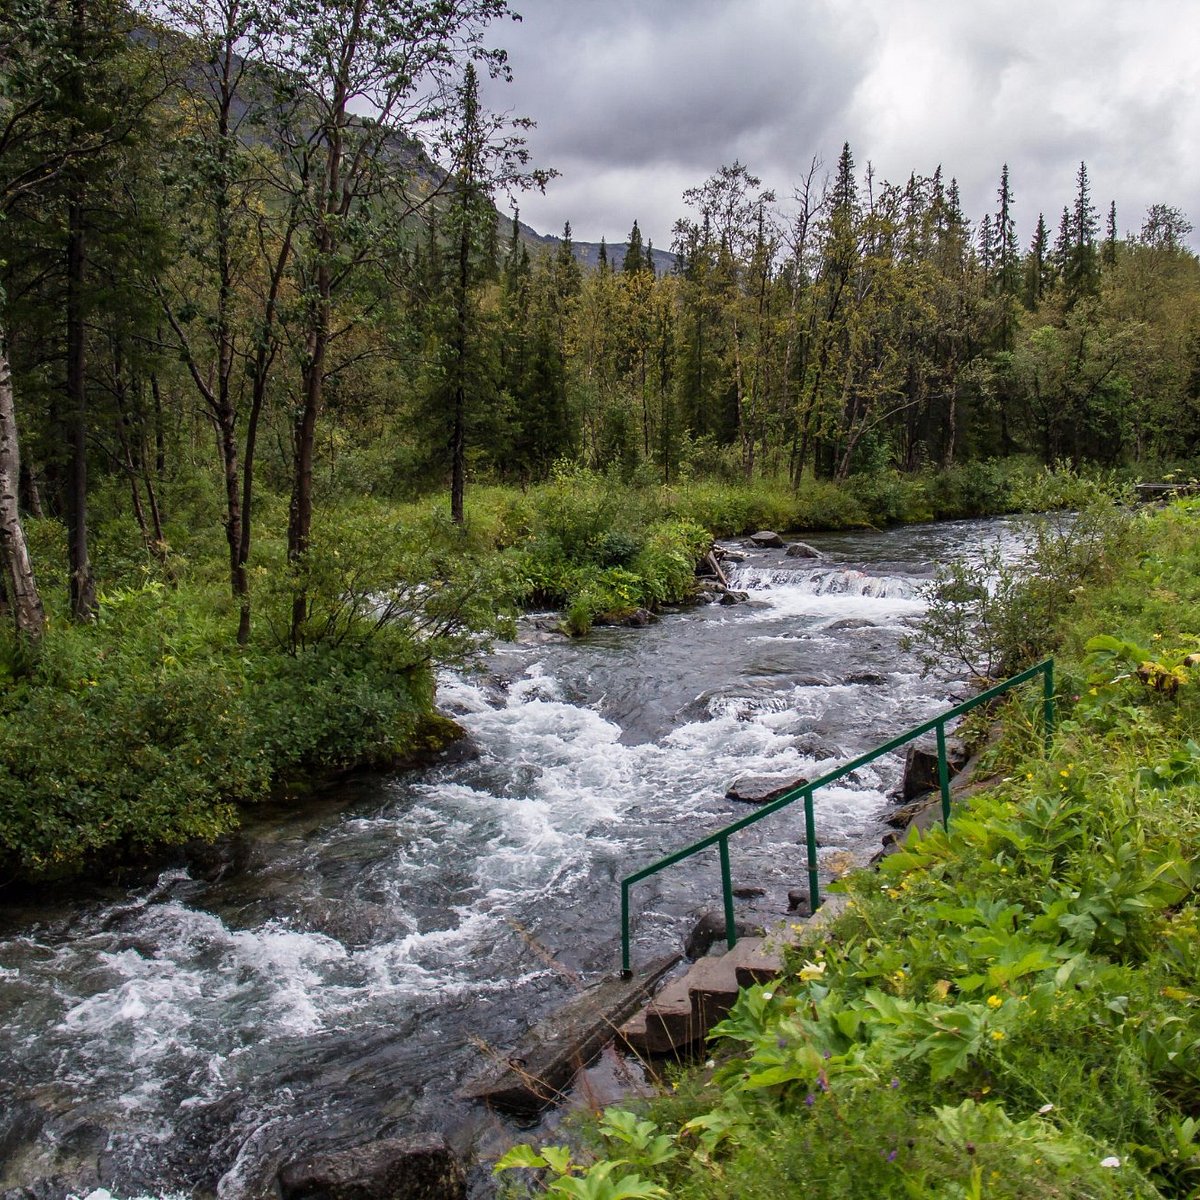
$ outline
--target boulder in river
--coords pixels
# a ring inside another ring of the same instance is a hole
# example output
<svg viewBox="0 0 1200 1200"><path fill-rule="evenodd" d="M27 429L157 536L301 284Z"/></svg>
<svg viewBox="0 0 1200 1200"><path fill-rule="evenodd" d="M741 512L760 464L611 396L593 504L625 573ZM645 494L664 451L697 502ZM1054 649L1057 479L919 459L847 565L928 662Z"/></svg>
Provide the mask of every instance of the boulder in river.
<svg viewBox="0 0 1200 1200"><path fill-rule="evenodd" d="M932 739L924 739L910 744L907 751L901 793L903 800L909 801L940 788L936 742ZM946 745L947 762L950 778L959 773L967 762L968 754L963 742L948 737Z"/></svg>
<svg viewBox="0 0 1200 1200"><path fill-rule="evenodd" d="M466 1200L466 1183L463 1168L441 1134L423 1133L410 1136L383 1140L340 1152L316 1155L283 1166L277 1175L281 1200Z"/></svg>
<svg viewBox="0 0 1200 1200"><path fill-rule="evenodd" d="M776 531L762 530L750 535L749 542L758 548L783 548L785 544L782 537Z"/></svg>
<svg viewBox="0 0 1200 1200"><path fill-rule="evenodd" d="M685 943L685 954L688 959L694 961L705 956L717 941L724 941L726 934L724 914L714 910L709 910L702 913L691 930ZM760 936L764 933L762 928L742 921L735 921L735 931L738 938Z"/></svg>
<svg viewBox="0 0 1200 1200"><path fill-rule="evenodd" d="M729 606L746 602L750 599L747 591L726 590L721 594L720 601L722 605Z"/></svg>
<svg viewBox="0 0 1200 1200"><path fill-rule="evenodd" d="M808 779L804 777L783 778L776 776L747 775L738 778L731 784L726 793L726 798L750 804L765 804L807 783Z"/></svg>
<svg viewBox="0 0 1200 1200"><path fill-rule="evenodd" d="M822 559L826 556L814 547L809 544L802 541L797 541L789 544L786 550L786 556L813 559Z"/></svg>

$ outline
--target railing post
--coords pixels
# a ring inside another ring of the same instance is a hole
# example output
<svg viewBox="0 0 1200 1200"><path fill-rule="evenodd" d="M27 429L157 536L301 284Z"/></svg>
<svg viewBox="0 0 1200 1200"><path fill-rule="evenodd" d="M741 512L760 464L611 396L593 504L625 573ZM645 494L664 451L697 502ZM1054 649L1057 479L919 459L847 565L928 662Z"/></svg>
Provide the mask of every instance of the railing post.
<svg viewBox="0 0 1200 1200"><path fill-rule="evenodd" d="M1055 720L1054 675L1053 659L1047 659L1043 679L1043 718L1045 747L1047 755L1051 752L1054 733Z"/></svg>
<svg viewBox="0 0 1200 1200"><path fill-rule="evenodd" d="M622 948L622 977L626 979L632 978L631 961L629 907L629 884L623 880L621 891Z"/></svg>
<svg viewBox="0 0 1200 1200"><path fill-rule="evenodd" d="M809 788L803 793L804 799L805 829L808 875L809 879L810 903L811 912L815 913L821 903L818 875L813 790Z"/></svg>
<svg viewBox="0 0 1200 1200"><path fill-rule="evenodd" d="M733 949L736 944L737 938L735 922L728 837L721 837L718 844L719 848L722 879L725 924L726 928L726 944L729 949Z"/></svg>
<svg viewBox="0 0 1200 1200"><path fill-rule="evenodd" d="M936 727L938 767L938 775L944 828L948 830L951 808L951 796L944 721L939 721Z"/></svg>

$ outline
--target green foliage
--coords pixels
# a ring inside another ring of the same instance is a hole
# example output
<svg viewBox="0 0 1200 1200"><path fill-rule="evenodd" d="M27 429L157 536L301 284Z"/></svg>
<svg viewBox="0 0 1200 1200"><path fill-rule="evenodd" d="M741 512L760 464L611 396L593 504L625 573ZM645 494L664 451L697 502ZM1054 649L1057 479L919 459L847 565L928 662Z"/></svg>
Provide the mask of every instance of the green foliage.
<svg viewBox="0 0 1200 1200"><path fill-rule="evenodd" d="M1138 521L1104 497L1070 517L1031 517L1012 528L1017 544L1015 551L997 542L970 560L959 560L940 568L928 592L928 605L910 642L919 648L927 669L952 659L980 678L1010 676L1055 650L1067 632L1067 614L1084 589L1111 579L1137 545Z"/></svg>

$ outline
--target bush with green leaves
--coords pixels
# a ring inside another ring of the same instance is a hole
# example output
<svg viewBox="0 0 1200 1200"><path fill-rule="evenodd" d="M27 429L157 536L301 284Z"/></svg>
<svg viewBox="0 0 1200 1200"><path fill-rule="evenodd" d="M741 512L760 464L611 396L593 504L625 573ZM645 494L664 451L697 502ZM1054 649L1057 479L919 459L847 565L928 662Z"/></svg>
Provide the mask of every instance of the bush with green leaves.
<svg viewBox="0 0 1200 1200"><path fill-rule="evenodd" d="M928 606L908 644L917 647L927 670L953 661L980 679L1007 677L1054 651L1067 629L1066 616L1084 590L1112 579L1138 549L1139 520L1104 496L1078 513L1062 516L1030 516L1010 526L1010 543L997 540L972 558L958 560L941 567L926 592Z"/></svg>

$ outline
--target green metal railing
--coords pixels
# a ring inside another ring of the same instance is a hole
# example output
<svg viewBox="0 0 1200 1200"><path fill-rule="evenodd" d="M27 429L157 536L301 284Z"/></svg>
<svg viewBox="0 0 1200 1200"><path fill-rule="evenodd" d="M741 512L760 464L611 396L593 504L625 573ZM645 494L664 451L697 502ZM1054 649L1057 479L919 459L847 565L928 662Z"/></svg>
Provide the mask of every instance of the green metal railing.
<svg viewBox="0 0 1200 1200"><path fill-rule="evenodd" d="M1043 726L1046 748L1050 748L1055 720L1053 659L1047 659L1023 672L974 696L969 700L906 732L813 781L801 784L753 813L730 824L718 831L621 879L622 973L627 977L631 975L630 950L630 886L715 845L719 848L727 946L732 949L736 942L729 848L729 838L734 834L799 800L804 803L805 835L811 908L815 912L820 905L813 793L930 731L936 731L939 781L943 823L948 826L951 807L950 775L946 754L946 724L1041 674L1043 681Z"/></svg>

